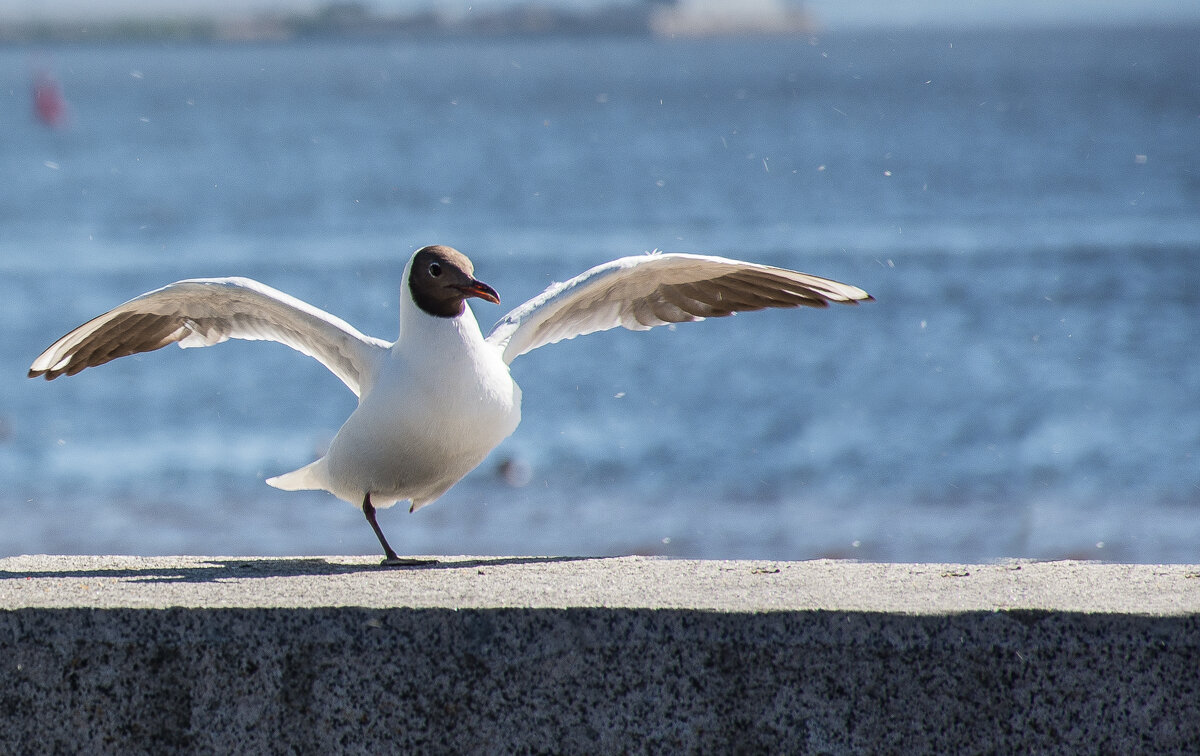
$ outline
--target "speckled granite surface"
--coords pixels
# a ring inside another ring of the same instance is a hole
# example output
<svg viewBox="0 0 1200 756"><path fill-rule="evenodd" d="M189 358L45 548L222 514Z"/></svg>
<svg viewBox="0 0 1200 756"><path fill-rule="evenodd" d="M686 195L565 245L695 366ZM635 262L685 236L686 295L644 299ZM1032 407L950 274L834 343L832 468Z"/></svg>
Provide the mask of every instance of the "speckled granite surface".
<svg viewBox="0 0 1200 756"><path fill-rule="evenodd" d="M16 557L0 560L0 751L10 753L87 752L503 753L759 752L1184 752L1200 741L1200 567L1017 562L994 565L886 565L839 562L699 562L636 558L586 559L448 557L435 567L385 571L366 558L276 559L172 557Z"/></svg>

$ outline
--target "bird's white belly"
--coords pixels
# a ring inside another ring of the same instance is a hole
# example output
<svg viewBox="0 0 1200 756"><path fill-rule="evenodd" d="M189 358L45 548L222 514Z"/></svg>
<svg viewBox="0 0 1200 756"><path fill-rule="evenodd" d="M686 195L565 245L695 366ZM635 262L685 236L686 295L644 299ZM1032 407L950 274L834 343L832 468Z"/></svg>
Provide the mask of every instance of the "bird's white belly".
<svg viewBox="0 0 1200 756"><path fill-rule="evenodd" d="M492 449L513 432L520 421L520 390L508 375L507 366L501 367L502 373L467 371L455 380L425 381L411 375L376 387L361 403L335 436L327 455L332 493L357 505L368 491L376 508L389 506L397 501L411 499L416 509L438 497L483 461Z"/></svg>

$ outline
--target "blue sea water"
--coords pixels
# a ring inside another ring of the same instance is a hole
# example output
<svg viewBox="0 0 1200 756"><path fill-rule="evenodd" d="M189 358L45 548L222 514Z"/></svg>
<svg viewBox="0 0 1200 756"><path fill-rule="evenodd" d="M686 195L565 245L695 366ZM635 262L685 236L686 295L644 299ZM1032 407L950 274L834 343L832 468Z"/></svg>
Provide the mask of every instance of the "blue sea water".
<svg viewBox="0 0 1200 756"><path fill-rule="evenodd" d="M280 493L261 481L316 458L355 401L320 365L276 344L241 343L139 355L48 384L23 377L34 356L65 331L134 295L182 277L249 275L329 310L375 336L393 338L400 273L411 250L432 242L460 247L504 298L504 307L473 303L483 327L549 284L618 256L657 249L718 254L788 266L862 286L878 299L861 307L755 313L643 333L605 332L535 351L513 363L526 403L518 432L441 501L410 516L401 506L381 514L381 524L400 553L628 554L787 559L973 560L1074 557L1144 562L1200 559L1200 87L1193 28L868 32L783 40L516 39L176 46L145 45L0 48L0 553L373 554L378 545L359 513L322 492ZM29 81L43 68L57 76L70 109L67 126L51 130L32 118Z"/></svg>

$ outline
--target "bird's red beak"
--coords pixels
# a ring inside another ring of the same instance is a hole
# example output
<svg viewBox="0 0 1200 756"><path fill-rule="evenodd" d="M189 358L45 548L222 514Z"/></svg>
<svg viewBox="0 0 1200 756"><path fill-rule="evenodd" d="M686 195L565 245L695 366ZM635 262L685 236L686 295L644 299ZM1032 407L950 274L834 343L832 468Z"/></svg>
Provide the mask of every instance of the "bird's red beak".
<svg viewBox="0 0 1200 756"><path fill-rule="evenodd" d="M497 292L489 285L473 278L470 284L462 285L456 287L468 297L477 297L495 304L500 304L500 298Z"/></svg>

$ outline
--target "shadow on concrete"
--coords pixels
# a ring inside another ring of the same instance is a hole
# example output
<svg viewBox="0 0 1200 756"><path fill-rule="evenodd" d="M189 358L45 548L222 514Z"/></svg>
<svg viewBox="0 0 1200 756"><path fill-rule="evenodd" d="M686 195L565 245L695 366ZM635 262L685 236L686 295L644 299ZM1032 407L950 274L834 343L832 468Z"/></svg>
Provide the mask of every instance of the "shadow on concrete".
<svg viewBox="0 0 1200 756"><path fill-rule="evenodd" d="M517 565L529 565L593 560L604 557L503 557L450 559L409 566L384 566L376 562L339 562L317 557L309 558L283 558L257 557L209 559L175 567L148 566L143 568L118 567L110 568L21 571L0 570L0 581L31 578L125 578L134 582L199 583L236 579L341 575L368 572L389 572L402 573L410 571L468 569Z"/></svg>

